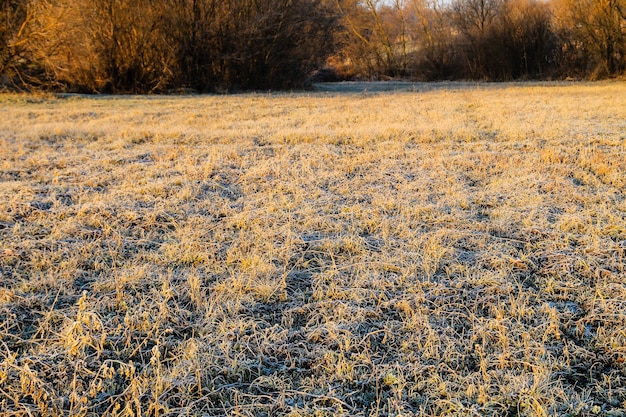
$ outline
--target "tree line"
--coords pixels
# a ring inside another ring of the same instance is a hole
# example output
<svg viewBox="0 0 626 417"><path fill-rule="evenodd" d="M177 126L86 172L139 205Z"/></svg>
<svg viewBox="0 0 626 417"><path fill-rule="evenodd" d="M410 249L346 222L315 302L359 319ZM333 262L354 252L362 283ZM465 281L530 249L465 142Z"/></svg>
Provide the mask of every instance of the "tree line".
<svg viewBox="0 0 626 417"><path fill-rule="evenodd" d="M449 79L506 80L522 79L597 78L618 76L626 73L626 0L5 0L0 4L0 83L4 88L113 93L150 93L189 89L201 92L222 92L252 89L286 89L303 87L315 75L320 79L383 79L399 77L426 80Z"/></svg>
<svg viewBox="0 0 626 417"><path fill-rule="evenodd" d="M343 48L340 62L350 64L343 68L347 74L392 77L405 76L426 79L463 79L496 80L559 78L603 78L623 74L626 69L626 0L357 0L347 6L344 23L349 40Z"/></svg>

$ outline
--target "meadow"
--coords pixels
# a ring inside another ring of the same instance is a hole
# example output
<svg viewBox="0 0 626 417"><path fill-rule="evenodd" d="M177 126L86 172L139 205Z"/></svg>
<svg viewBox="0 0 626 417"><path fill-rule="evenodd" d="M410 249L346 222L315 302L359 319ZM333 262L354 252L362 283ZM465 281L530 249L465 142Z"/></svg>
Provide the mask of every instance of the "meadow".
<svg viewBox="0 0 626 417"><path fill-rule="evenodd" d="M108 96L0 95L0 414L7 417L56 416L626 416L626 82L597 83L420 84L388 91L363 90L241 94L226 96Z"/></svg>

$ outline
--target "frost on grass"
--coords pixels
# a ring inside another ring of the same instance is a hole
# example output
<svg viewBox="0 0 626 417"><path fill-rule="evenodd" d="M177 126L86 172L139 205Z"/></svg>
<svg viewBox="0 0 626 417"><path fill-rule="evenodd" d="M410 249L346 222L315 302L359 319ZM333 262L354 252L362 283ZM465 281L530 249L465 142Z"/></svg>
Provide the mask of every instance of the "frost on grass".
<svg viewBox="0 0 626 417"><path fill-rule="evenodd" d="M0 152L0 409L8 416L184 415L275 416L523 415L622 416L626 414L626 182L626 89L623 83L484 87L359 95L319 94L176 98L72 99L1 97Z"/></svg>

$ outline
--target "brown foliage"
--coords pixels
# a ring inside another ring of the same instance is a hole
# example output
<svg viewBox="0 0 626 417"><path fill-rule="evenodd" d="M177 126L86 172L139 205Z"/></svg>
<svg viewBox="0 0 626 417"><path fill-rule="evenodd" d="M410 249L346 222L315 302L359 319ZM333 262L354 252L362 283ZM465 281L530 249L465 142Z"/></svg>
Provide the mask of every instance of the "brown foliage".
<svg viewBox="0 0 626 417"><path fill-rule="evenodd" d="M290 89L304 86L315 71L326 65L341 78L380 79L396 78L509 80L513 79L617 76L626 70L626 0L435 0L93 0L6 0L0 10L0 83L90 92L129 93L163 92L173 89L222 92L252 89Z"/></svg>
<svg viewBox="0 0 626 417"><path fill-rule="evenodd" d="M309 74L327 55L332 37L332 17L327 6L319 0L265 0L259 1L175 0L119 0L73 1L49 0L38 4L36 20L31 24L46 35L29 44L33 53L57 81L64 83L70 89L94 92L133 93L155 92L182 87L205 91L223 91L242 88L287 88L301 85Z"/></svg>
<svg viewBox="0 0 626 417"><path fill-rule="evenodd" d="M293 88L302 84L306 78L326 57L330 49L334 22L329 8L322 1L298 0L292 1L280 0L242 1L237 0L221 1L191 1L181 2L174 0L168 9L171 13L168 20L167 43L173 46L173 55L179 84L199 90L212 89L224 90L241 89Z"/></svg>
<svg viewBox="0 0 626 417"><path fill-rule="evenodd" d="M23 83L23 77L27 76L24 71L29 63L26 45L28 43L30 35L30 25L32 18L32 8L27 0L3 0L0 4L0 85L10 85L14 87Z"/></svg>
<svg viewBox="0 0 626 417"><path fill-rule="evenodd" d="M344 49L348 62L353 62L357 72L367 77L410 76L427 79L460 78L503 80L526 78L564 77L572 74L613 76L622 73L626 67L625 5L623 0L556 0L549 2L534 0L457 0L451 3L437 0L396 0L387 2L369 0L350 4L352 8L346 8L344 21L348 40Z"/></svg>
<svg viewBox="0 0 626 417"><path fill-rule="evenodd" d="M609 76L623 73L626 69L626 1L622 0L554 0L555 22L557 29L563 40L563 47L568 54L572 63L576 63L584 72L589 72L595 76Z"/></svg>

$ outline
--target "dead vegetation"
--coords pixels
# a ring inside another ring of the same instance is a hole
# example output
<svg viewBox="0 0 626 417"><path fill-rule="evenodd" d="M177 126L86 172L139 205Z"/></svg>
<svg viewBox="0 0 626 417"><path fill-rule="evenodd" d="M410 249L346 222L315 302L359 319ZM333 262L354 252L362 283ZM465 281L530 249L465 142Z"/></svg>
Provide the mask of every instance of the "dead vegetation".
<svg viewBox="0 0 626 417"><path fill-rule="evenodd" d="M73 97L0 96L0 408L6 416L324 416L488 415L493 416L624 416L626 412L626 84L602 84L479 86L390 93L249 95L224 97Z"/></svg>

